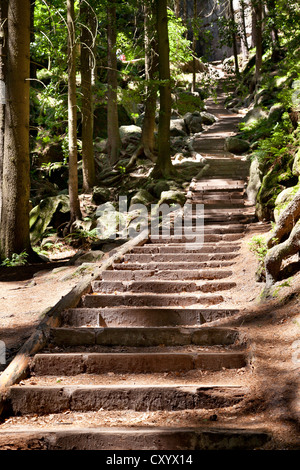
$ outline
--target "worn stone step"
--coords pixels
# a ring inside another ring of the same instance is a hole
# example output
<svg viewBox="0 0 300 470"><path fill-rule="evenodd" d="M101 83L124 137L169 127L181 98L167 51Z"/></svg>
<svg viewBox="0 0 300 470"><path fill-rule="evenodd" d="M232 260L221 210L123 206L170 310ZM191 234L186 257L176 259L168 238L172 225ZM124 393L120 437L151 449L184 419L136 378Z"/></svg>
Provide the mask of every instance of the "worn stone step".
<svg viewBox="0 0 300 470"><path fill-rule="evenodd" d="M248 389L236 386L209 386L153 385L149 386L113 385L106 386L98 385L39 386L37 382L37 386L14 386L10 388L8 402L11 407L13 415L37 414L42 415L63 412L67 410L78 412L105 410L164 411L176 411L192 409L218 409L236 405L244 400L248 393Z"/></svg>
<svg viewBox="0 0 300 470"><path fill-rule="evenodd" d="M106 328L66 327L50 329L50 343L56 346L90 346L94 345L111 346L146 347L153 347L161 345L170 346L196 345L201 346L231 345L237 342L239 338L239 334L237 330L228 328L212 327L185 328L167 327L110 327Z"/></svg>
<svg viewBox="0 0 300 470"><path fill-rule="evenodd" d="M142 293L157 293L159 294L191 292L216 292L230 289L236 286L236 282L224 281L186 281L178 280L174 281L170 280L164 280L156 279L158 280L124 281L94 281L92 284L93 292L106 293L123 292Z"/></svg>
<svg viewBox="0 0 300 470"><path fill-rule="evenodd" d="M79 327L88 325L93 327L140 326L148 327L159 326L177 326L200 325L223 318L230 317L239 313L239 309L206 308L208 309L190 308L156 307L150 307L147 306L143 307L87 308L78 308L66 310L62 315L62 320L64 325Z"/></svg>
<svg viewBox="0 0 300 470"><path fill-rule="evenodd" d="M212 253L173 253L151 254L128 254L124 256L124 260L128 262L146 263L155 262L177 262L181 261L188 262L188 261L193 262L217 261L224 260L231 260L235 259L239 255L235 252L231 253L226 252Z"/></svg>
<svg viewBox="0 0 300 470"><path fill-rule="evenodd" d="M113 264L114 270L122 271L131 270L129 271L137 270L148 270L152 271L157 269L160 270L168 270L172 271L177 270L201 270L207 268L213 269L216 268L223 268L231 266L236 262L235 260L227 261L220 260L220 261L194 262L161 262L139 263L129 263L129 262L117 264Z"/></svg>
<svg viewBox="0 0 300 470"><path fill-rule="evenodd" d="M158 270L119 270L105 270L101 275L102 280L111 281L124 281L137 280L135 281L150 279L173 280L196 280L207 279L211 280L218 279L223 279L231 276L233 272L230 270L215 269L207 270L180 270L176 269Z"/></svg>
<svg viewBox="0 0 300 470"><path fill-rule="evenodd" d="M41 375L58 376L72 376L80 374L86 374L125 373L137 374L169 372L174 371L204 370L217 371L225 369L237 369L247 367L247 357L245 353L236 351L232 352L220 352L180 353L177 352L155 353L78 353L35 354L31 369L37 377Z"/></svg>
<svg viewBox="0 0 300 470"><path fill-rule="evenodd" d="M143 293L143 296L139 293L129 293L107 294L99 294L88 294L83 297L81 306L89 308L128 306L175 306L180 307L200 304L209 305L219 304L224 300L223 296L219 294L201 294L190 293L178 294L167 294Z"/></svg>
<svg viewBox="0 0 300 470"><path fill-rule="evenodd" d="M0 449L37 450L136 450L171 450L257 450L266 445L271 438L271 433L264 429L238 428L180 428L138 427L133 429L119 428L81 427L65 430L67 429L60 427L47 430L37 428L29 430L25 428L23 431L19 429L10 431L5 430L0 433ZM184 464L183 457L179 455L179 462Z"/></svg>
<svg viewBox="0 0 300 470"><path fill-rule="evenodd" d="M179 244L175 245L160 245L146 244L142 246L134 248L131 252L133 254L137 254L164 253L209 253L226 253L235 252L239 250L241 246L240 244L227 243L223 243L217 246L216 243L204 243L206 244L195 245L190 249L186 249Z"/></svg>

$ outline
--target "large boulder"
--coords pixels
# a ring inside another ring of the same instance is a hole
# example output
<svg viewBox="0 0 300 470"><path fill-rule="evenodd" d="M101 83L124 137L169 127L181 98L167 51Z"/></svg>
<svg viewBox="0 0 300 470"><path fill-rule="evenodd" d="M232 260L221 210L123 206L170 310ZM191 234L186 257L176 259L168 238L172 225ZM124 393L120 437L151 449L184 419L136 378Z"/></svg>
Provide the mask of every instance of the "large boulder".
<svg viewBox="0 0 300 470"><path fill-rule="evenodd" d="M268 113L265 111L260 107L255 107L247 113L241 121L241 122L247 124L245 125L249 125L254 123L260 120L268 117Z"/></svg>
<svg viewBox="0 0 300 470"><path fill-rule="evenodd" d="M133 125L130 125L120 126L119 130L120 136L122 142L125 146L133 142L139 141L141 137L142 131L141 127L131 124Z"/></svg>
<svg viewBox="0 0 300 470"><path fill-rule="evenodd" d="M181 136L186 136L187 134L187 130L186 125L184 119L171 119L170 124L170 134L172 137Z"/></svg>
<svg viewBox="0 0 300 470"><path fill-rule="evenodd" d="M195 112L193 113L189 112L184 115L184 120L189 133L193 134L196 133L203 132L202 119L200 112Z"/></svg>
<svg viewBox="0 0 300 470"><path fill-rule="evenodd" d="M261 164L259 162L257 158L254 158L250 166L250 174L246 192L249 200L252 204L255 204L257 195L262 183L263 173L261 168Z"/></svg>
<svg viewBox="0 0 300 470"><path fill-rule="evenodd" d="M110 199L110 194L111 196L110 190L106 188L96 186L96 187L93 188L92 196L92 200L97 206L106 202Z"/></svg>
<svg viewBox="0 0 300 470"><path fill-rule="evenodd" d="M249 143L246 141L237 137L230 137L226 138L225 143L225 150L229 152L237 155L241 155L248 151L250 147Z"/></svg>
<svg viewBox="0 0 300 470"><path fill-rule="evenodd" d="M204 125L211 125L215 123L218 119L217 117L210 113L205 111L201 111L203 112L200 112L200 116Z"/></svg>
<svg viewBox="0 0 300 470"><path fill-rule="evenodd" d="M48 227L56 228L69 220L70 215L69 196L67 195L57 195L59 196L49 197L44 199L30 211L30 233L31 243L34 244L43 238L43 236Z"/></svg>
<svg viewBox="0 0 300 470"><path fill-rule="evenodd" d="M283 191L279 193L275 201L274 216L275 222L277 222L281 214L288 205L294 198L296 194L299 190L300 189L300 185L298 183L298 185L284 189Z"/></svg>
<svg viewBox="0 0 300 470"><path fill-rule="evenodd" d="M292 171L293 175L298 176L300 176L300 151L299 149L296 155L294 160L293 165Z"/></svg>

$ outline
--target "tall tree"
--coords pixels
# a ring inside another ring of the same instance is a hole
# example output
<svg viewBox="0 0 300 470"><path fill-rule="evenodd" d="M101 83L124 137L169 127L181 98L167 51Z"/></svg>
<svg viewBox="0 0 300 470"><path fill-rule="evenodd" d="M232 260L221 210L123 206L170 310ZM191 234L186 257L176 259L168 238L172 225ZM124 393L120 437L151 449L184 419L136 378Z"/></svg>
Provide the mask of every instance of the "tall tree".
<svg viewBox="0 0 300 470"><path fill-rule="evenodd" d="M67 0L67 16L68 38L68 126L69 148L69 187L70 209L71 213L69 227L77 220L81 218L81 213L78 195L78 172L77 165L78 161L77 148L77 111L76 88L76 46L75 23L74 0Z"/></svg>
<svg viewBox="0 0 300 470"><path fill-rule="evenodd" d="M172 165L170 151L170 128L171 106L171 81L170 74L169 51L168 22L167 0L155 0L156 24L157 34L158 50L159 66L158 64L159 74L160 108L159 115L158 138L158 157L152 173L152 176L156 178L166 178L175 173L175 169Z"/></svg>
<svg viewBox="0 0 300 470"><path fill-rule="evenodd" d="M94 60L93 50L96 32L95 27L94 15L92 10L85 0L81 0L80 8L81 26L81 82L82 104L81 114L82 116L82 149L83 181L83 191L89 192L95 184L95 167L93 141L93 130L94 126L92 92L92 72Z"/></svg>
<svg viewBox="0 0 300 470"><path fill-rule="evenodd" d="M151 9L151 2L153 5L153 0L147 0L144 5L144 32L145 54L145 67L146 91L144 119L143 121L142 130L141 141L139 146L132 156L126 169L130 170L139 156L143 154L152 161L156 161L155 150L155 137L154 133L155 129L155 118L157 94L158 89L155 80L155 76L158 68L157 51L157 42L154 30L153 11L153 6Z"/></svg>
<svg viewBox="0 0 300 470"><path fill-rule="evenodd" d="M116 2L108 2L107 11L107 30L108 52L108 70L107 79L108 83L107 102L107 135L108 133L107 146L108 154L111 165L113 165L119 160L120 146L120 140L118 118L117 91L118 84L116 46Z"/></svg>
<svg viewBox="0 0 300 470"><path fill-rule="evenodd" d="M233 0L229 0L229 4L230 16L232 23L232 42L233 52L235 64L235 72L238 78L240 75L238 57L237 36L236 38L236 27L235 14Z"/></svg>
<svg viewBox="0 0 300 470"><path fill-rule="evenodd" d="M3 167L4 150L5 110L5 94L6 72L6 63L7 35L7 20L8 4L8 0L4 0L0 2L0 222L1 224L2 201L2 189Z"/></svg>
<svg viewBox="0 0 300 470"><path fill-rule="evenodd" d="M255 15L254 14L255 20L255 39L256 53L255 74L255 78L256 82L258 81L261 73L262 61L263 51L262 47L263 23L263 0L252 0L252 4Z"/></svg>
<svg viewBox="0 0 300 470"><path fill-rule="evenodd" d="M29 138L29 93L30 61L30 0L10 0L8 4L7 19L7 35L6 88L5 125L4 138L2 204L1 230L0 239L0 257L11 257L13 253L20 253L25 250L30 254L31 250L29 232L29 213L30 179ZM1 7L5 3L1 1Z"/></svg>

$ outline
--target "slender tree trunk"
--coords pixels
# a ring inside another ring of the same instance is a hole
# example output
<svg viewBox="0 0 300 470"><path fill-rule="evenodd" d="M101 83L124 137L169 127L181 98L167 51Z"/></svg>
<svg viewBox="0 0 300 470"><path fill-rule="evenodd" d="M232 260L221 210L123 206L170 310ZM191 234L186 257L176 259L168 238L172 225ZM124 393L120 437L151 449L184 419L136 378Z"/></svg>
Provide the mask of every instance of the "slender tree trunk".
<svg viewBox="0 0 300 470"><path fill-rule="evenodd" d="M180 2L181 4L180 0L174 0L174 11L176 18L179 18L180 16Z"/></svg>
<svg viewBox="0 0 300 470"><path fill-rule="evenodd" d="M257 83L260 77L262 64L262 54L263 56L262 47L262 16L263 8L262 1L260 0L255 0L254 6L256 19L255 35L256 37L256 56L255 75L255 79Z"/></svg>
<svg viewBox="0 0 300 470"><path fill-rule="evenodd" d="M193 42L192 46L193 50L193 65L192 84L192 92L195 92L196 88L196 51L197 37L195 32L196 26L195 28L195 24L197 17L197 0L194 0L193 5L193 17L194 21L193 34Z"/></svg>
<svg viewBox="0 0 300 470"><path fill-rule="evenodd" d="M0 227L1 225L2 201L2 190L3 170L4 148L5 115L5 101L6 73L6 66L7 44L7 22L8 4L8 0L4 0L0 2Z"/></svg>
<svg viewBox="0 0 300 470"><path fill-rule="evenodd" d="M169 52L168 24L167 5L167 0L155 0L157 29L159 65L159 76L160 84L159 88L160 92L160 109L159 116L158 139L158 156L156 164L152 173L152 176L158 178L160 177L165 178L169 177L175 171L172 165L170 151L170 128L171 106L171 90L170 75Z"/></svg>
<svg viewBox="0 0 300 470"><path fill-rule="evenodd" d="M92 13L88 4L84 1L82 1L80 6L82 27L81 32L81 80L82 102L82 150L83 184L83 192L89 192L95 184L95 165L94 158L93 137L94 119L93 114L92 89L93 41L93 34Z"/></svg>
<svg viewBox="0 0 300 470"><path fill-rule="evenodd" d="M118 84L117 77L116 37L116 3L109 3L107 10L107 19L108 23L107 28L108 52L108 89L107 120L107 128L108 138L107 143L108 155L112 166L119 160L120 146L120 141L118 117L117 96L117 88Z"/></svg>
<svg viewBox="0 0 300 470"><path fill-rule="evenodd" d="M249 56L249 49L247 36L246 21L246 13L245 13L247 5L245 1L246 0L240 0L240 14L241 18L242 36L242 46L243 56L246 58L250 57Z"/></svg>
<svg viewBox="0 0 300 470"><path fill-rule="evenodd" d="M68 37L68 119L69 141L69 187L70 209L71 214L69 228L76 220L81 219L80 205L78 195L78 172L77 165L78 161L77 148L77 113L76 90L76 55L75 32L75 28L74 21L75 17L74 8L74 0L67 0L67 15Z"/></svg>
<svg viewBox="0 0 300 470"><path fill-rule="evenodd" d="M157 91L158 91L156 83L154 81L158 67L157 52L157 42L154 37L154 30L153 19L149 5L145 3L144 8L144 32L145 54L145 77L147 82L146 91L145 110L142 131L141 142L139 146L132 156L126 168L127 171L131 170L137 158L143 154L152 161L156 161L155 150L155 137L154 133L155 129L155 117L156 109Z"/></svg>
<svg viewBox="0 0 300 470"><path fill-rule="evenodd" d="M232 38L233 52L235 64L235 72L237 77L241 76L240 75L239 67L238 56L237 40L236 35L235 28L233 28L232 34ZM230 13L231 19L233 24L235 24L235 18L234 9L233 0L230 0L229 3L230 9Z"/></svg>
<svg viewBox="0 0 300 470"><path fill-rule="evenodd" d="M13 253L20 253L25 250L30 254L31 250L29 232L29 213L30 179L29 138L29 93L30 61L30 0L10 0L8 5L7 26L8 33L7 40L6 85L5 127L4 140L3 179L3 203L1 225L0 257L11 257ZM4 6L3 1L0 6Z"/></svg>

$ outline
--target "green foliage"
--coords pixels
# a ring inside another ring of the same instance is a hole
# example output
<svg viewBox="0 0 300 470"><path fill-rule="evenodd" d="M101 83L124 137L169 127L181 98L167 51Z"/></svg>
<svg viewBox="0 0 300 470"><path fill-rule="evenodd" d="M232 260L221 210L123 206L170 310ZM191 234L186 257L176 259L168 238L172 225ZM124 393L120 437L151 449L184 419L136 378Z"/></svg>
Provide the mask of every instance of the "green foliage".
<svg viewBox="0 0 300 470"><path fill-rule="evenodd" d="M175 67L187 63L192 59L191 42L185 38L186 29L181 18L176 18L176 17L172 10L168 9L168 28L169 36L170 58L170 62L174 68Z"/></svg>
<svg viewBox="0 0 300 470"><path fill-rule="evenodd" d="M28 255L26 251L23 251L23 252L19 254L13 253L11 258L8 258L4 259L0 266L7 267L22 266L28 263L27 262Z"/></svg>
<svg viewBox="0 0 300 470"><path fill-rule="evenodd" d="M258 259L259 263L264 263L265 258L268 250L266 243L265 237L261 235L259 235L252 237L252 238L248 244L250 251L255 254L256 258Z"/></svg>

